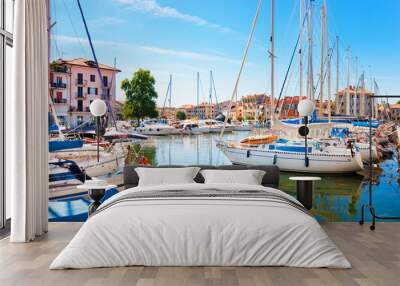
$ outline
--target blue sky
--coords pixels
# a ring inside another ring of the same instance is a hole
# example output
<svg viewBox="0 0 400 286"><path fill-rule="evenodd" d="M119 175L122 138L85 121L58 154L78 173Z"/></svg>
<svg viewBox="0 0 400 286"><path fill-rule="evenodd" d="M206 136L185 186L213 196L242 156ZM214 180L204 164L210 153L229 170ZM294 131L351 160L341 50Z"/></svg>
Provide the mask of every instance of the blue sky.
<svg viewBox="0 0 400 286"><path fill-rule="evenodd" d="M196 102L196 73L200 71L201 83L201 101L208 99L209 81L209 71L213 70L218 100L222 101L230 98L253 18L259 0L90 0L83 0L82 3L99 61L112 66L116 57L117 67L123 71L117 76L117 96L121 99L125 97L119 88L121 80L131 76L134 71L140 68L150 69L156 79L156 86L159 97L158 103L162 106L169 79L169 74L173 74L172 105L178 106L183 104ZM381 93L400 94L400 38L399 34L400 22L400 1L396 0L327 0L329 25L329 37L332 45L337 34L340 38L339 60L340 68L340 87L344 86L346 79L346 62L345 51L347 47L351 46L351 84L356 82L356 72L355 57L358 57L358 73L365 72L367 88L370 86L370 76L376 77ZM78 8L75 0L52 0L52 20L57 22L52 31L52 58L62 57L67 59L79 57L91 58L91 54ZM264 0L256 31L239 87L239 96L257 92L270 92L270 62L267 52L269 44L270 26L270 0ZM299 0L276 0L275 28L276 84L275 94L279 93L283 80L299 31ZM315 0L314 39L313 51L315 79L319 70L320 54L320 8L323 0ZM298 58L296 57L293 70L289 76L289 84L283 95L298 95L299 86L298 75ZM334 88L336 79L335 72L336 58L333 58L332 84Z"/></svg>

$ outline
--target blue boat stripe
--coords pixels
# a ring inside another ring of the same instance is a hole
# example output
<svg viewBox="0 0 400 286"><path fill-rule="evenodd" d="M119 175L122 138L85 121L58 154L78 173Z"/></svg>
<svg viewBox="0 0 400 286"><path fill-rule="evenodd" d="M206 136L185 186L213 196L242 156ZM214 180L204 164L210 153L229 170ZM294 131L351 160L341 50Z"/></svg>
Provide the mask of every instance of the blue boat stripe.
<svg viewBox="0 0 400 286"><path fill-rule="evenodd" d="M352 162L349 160L344 161L336 160L321 160L309 158L310 161L314 161L331 162ZM297 158L281 157L276 158L279 160L280 159L295 160L304 161L304 158L299 159ZM264 156L251 153L250 156L256 156L266 158L273 158L273 156ZM238 154L242 154L243 153L232 151L227 151L229 152Z"/></svg>

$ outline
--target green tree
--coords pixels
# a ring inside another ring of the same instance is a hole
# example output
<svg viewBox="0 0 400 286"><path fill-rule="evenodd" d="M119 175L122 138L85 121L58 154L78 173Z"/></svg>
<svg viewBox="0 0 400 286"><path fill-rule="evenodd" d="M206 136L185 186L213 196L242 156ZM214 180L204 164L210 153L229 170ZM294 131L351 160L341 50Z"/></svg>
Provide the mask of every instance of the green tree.
<svg viewBox="0 0 400 286"><path fill-rule="evenodd" d="M159 116L156 107L156 100L158 96L157 92L155 90L155 79L151 74L149 70L139 69L133 75L131 80L127 79L124 79L121 84L121 88L125 93L126 97L126 101L123 108L123 115L124 119L136 119L141 120L147 117L153 118Z"/></svg>
<svg viewBox="0 0 400 286"><path fill-rule="evenodd" d="M397 104L400 104L400 100L399 101L398 99Z"/></svg>
<svg viewBox="0 0 400 286"><path fill-rule="evenodd" d="M177 119L180 120L184 120L186 119L186 115L185 113L181 111L177 111L176 116Z"/></svg>

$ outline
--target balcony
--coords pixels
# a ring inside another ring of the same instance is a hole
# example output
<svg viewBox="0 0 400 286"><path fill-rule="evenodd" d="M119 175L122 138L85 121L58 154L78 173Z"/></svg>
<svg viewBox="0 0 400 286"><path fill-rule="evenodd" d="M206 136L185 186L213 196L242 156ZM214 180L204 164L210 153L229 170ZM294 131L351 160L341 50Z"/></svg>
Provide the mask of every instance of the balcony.
<svg viewBox="0 0 400 286"><path fill-rule="evenodd" d="M58 82L52 82L51 84L51 88L56 89L64 89L68 86L67 85L66 83Z"/></svg>
<svg viewBox="0 0 400 286"><path fill-rule="evenodd" d="M88 107L84 107L80 108L73 106L71 106L68 111L69 112L84 113L90 113L90 108Z"/></svg>
<svg viewBox="0 0 400 286"><path fill-rule="evenodd" d="M84 80L80 81L77 79L75 79L75 85L80 86L87 86L87 80Z"/></svg>
<svg viewBox="0 0 400 286"><path fill-rule="evenodd" d="M65 98L61 99L57 100L58 99L53 100L53 103L56 104L67 104L67 99L63 99Z"/></svg>
<svg viewBox="0 0 400 286"><path fill-rule="evenodd" d="M79 100L83 100L87 98L88 94L86 93L78 94L78 92L75 92L75 99Z"/></svg>
<svg viewBox="0 0 400 286"><path fill-rule="evenodd" d="M50 68L51 72L58 73L68 73L68 67L66 66L51 65Z"/></svg>

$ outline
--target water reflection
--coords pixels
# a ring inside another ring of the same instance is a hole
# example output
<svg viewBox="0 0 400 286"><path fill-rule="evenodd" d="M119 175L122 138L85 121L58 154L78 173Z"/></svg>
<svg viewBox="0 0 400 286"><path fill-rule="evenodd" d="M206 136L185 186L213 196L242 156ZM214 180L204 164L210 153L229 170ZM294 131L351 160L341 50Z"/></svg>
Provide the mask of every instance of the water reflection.
<svg viewBox="0 0 400 286"><path fill-rule="evenodd" d="M152 137L145 143L134 146L135 154L130 156L130 161L135 163L140 156L145 155L151 165L189 165L193 164L202 165L216 165L231 164L229 160L216 148L215 140L220 135L216 134L209 134L197 136L184 136ZM360 217L360 209L362 204L368 202L368 185L363 176L355 175L317 175L322 177L322 181L316 183L314 191L314 199L312 212L319 221L358 221ZM377 184L373 186L374 205L376 206L376 211L381 215L391 216L396 215L400 212L400 191L397 158L386 161L380 164L382 171L377 178ZM295 182L289 180L289 177L297 174L281 172L280 181L280 189L294 196L296 188ZM248 132L236 132L238 133L224 134L224 139L229 140L238 140L248 135Z"/></svg>

